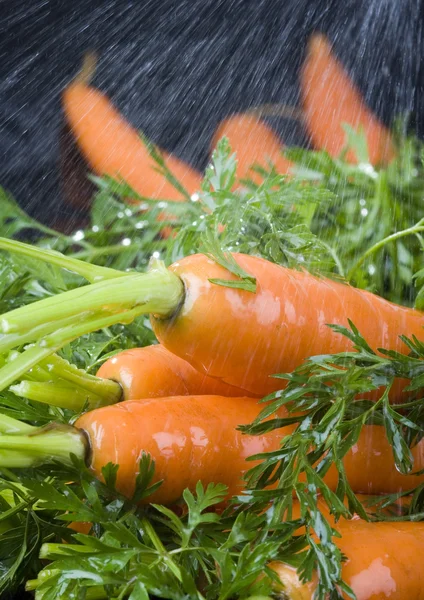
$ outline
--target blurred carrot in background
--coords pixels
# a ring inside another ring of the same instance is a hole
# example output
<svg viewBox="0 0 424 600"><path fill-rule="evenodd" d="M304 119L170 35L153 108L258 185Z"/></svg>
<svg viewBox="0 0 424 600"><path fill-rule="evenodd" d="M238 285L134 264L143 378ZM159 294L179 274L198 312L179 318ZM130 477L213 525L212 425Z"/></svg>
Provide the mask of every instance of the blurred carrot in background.
<svg viewBox="0 0 424 600"><path fill-rule="evenodd" d="M332 53L330 44L324 35L314 34L310 41L306 57L301 73L300 85L303 102L305 124L314 146L318 149L324 149L333 157L337 157L346 146L346 134L342 126L345 122L357 131L361 126L365 132L368 145L369 160L373 165L389 163L394 157L395 153L390 133L378 120L365 104L358 90L341 64ZM347 160L352 163L358 163L358 157L350 150L347 156Z"/></svg>
<svg viewBox="0 0 424 600"><path fill-rule="evenodd" d="M157 171L157 165L137 132L121 115L106 96L98 90L88 85L87 81L94 67L90 64L84 66L80 75L64 90L62 98L66 120L73 133L83 155L95 173L99 175L108 175L117 179L124 179L140 196L177 201L183 201L187 198ZM198 190L202 179L201 175L184 162L169 154L162 153L166 165L175 177L190 194ZM93 59L90 55L87 62L92 63Z"/></svg>
<svg viewBox="0 0 424 600"><path fill-rule="evenodd" d="M233 115L221 122L212 139L212 149L224 135L228 138L230 146L237 158L237 179L250 179L259 185L264 178L250 168L255 164L269 170L269 162L273 163L278 173L287 174L293 164L282 155L283 145L274 132L255 114L246 113Z"/></svg>

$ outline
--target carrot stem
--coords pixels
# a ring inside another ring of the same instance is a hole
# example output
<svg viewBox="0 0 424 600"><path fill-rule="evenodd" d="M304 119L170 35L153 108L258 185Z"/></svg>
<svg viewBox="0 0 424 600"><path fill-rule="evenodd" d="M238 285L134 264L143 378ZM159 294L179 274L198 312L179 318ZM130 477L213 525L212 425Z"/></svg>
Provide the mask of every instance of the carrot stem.
<svg viewBox="0 0 424 600"><path fill-rule="evenodd" d="M25 373L56 352L67 344L81 336L118 323L131 323L136 317L145 312L143 306L120 313L86 315L85 320L81 318L81 322L64 327L44 337L35 344L30 346L13 360L0 368L0 391L4 389L22 377Z"/></svg>
<svg viewBox="0 0 424 600"><path fill-rule="evenodd" d="M74 455L81 459L85 460L88 448L88 444L83 432L69 425L53 423L45 427L35 428L27 434L10 434L0 435L0 466L11 468L27 468L50 462L54 460L58 460L67 465L72 465L71 455ZM5 422L5 415L0 415L0 430Z"/></svg>
<svg viewBox="0 0 424 600"><path fill-rule="evenodd" d="M422 232L424 232L424 218L419 221L419 222L412 226L404 230L396 232L390 235L379 241L368 249L356 262L349 271L347 279L351 280L354 275L355 271L359 268L368 257L384 247L386 245L404 237Z"/></svg>
<svg viewBox="0 0 424 600"><path fill-rule="evenodd" d="M9 252L45 262L73 272L85 278L91 283L93 283L108 279L130 275L128 273L84 262L74 258L68 257L57 251L32 246L28 244L0 237L0 248Z"/></svg>
<svg viewBox="0 0 424 600"><path fill-rule="evenodd" d="M50 297L23 307L11 311L2 315L0 323L0 332L4 334L23 334L50 321L51 333L57 329L56 321L74 316L79 322L84 321L95 312L102 311L106 314L116 314L116 323L120 322L120 317L124 312L136 308L144 307L144 313L154 313L164 317L172 315L178 307L183 297L184 289L181 281L178 276L167 270L161 261L157 261L152 269L147 273L135 273L122 277L102 281L62 293L59 297Z"/></svg>
<svg viewBox="0 0 424 600"><path fill-rule="evenodd" d="M121 398L122 394L121 386L117 382L92 375L89 374L83 370L78 368L59 356L54 354L40 364L40 366L46 369L50 375L59 380L62 379L70 383L74 386L100 396L104 398L106 404L118 402ZM106 398L110 398L110 402L106 402Z"/></svg>
<svg viewBox="0 0 424 600"><path fill-rule="evenodd" d="M58 407L78 411L82 410L86 406L91 409L114 403L113 399L106 403L103 398L93 393L70 386L52 382L40 382L24 380L18 384L11 386L10 390L20 397Z"/></svg>
<svg viewBox="0 0 424 600"><path fill-rule="evenodd" d="M15 419L6 415L0 415L0 434L28 434L32 432L36 431L37 427L35 427Z"/></svg>

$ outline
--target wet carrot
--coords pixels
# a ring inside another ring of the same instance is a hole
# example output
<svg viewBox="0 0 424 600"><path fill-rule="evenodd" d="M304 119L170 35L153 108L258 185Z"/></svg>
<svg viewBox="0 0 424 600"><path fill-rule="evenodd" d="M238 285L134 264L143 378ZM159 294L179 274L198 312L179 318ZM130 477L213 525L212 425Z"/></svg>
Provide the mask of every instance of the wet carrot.
<svg viewBox="0 0 424 600"><path fill-rule="evenodd" d="M332 157L337 157L346 145L346 135L341 124L346 123L356 130L361 126L364 130L368 144L369 161L373 164L385 164L391 161L395 155L392 139L390 133L383 124L379 122L366 105L358 90L341 64L332 53L331 47L326 37L320 34L314 34L310 40L305 61L301 72L300 83L303 103L305 123L312 141L316 148L326 150ZM347 160L352 163L357 163L358 159L352 150L347 153Z"/></svg>
<svg viewBox="0 0 424 600"><path fill-rule="evenodd" d="M342 536L333 539L341 551L348 557L342 568L342 578L352 589L356 595L357 600L382 600L388 598L392 600L424 600L424 575L420 558L424 542L424 523L402 522L381 522L371 523L357 519L349 521L341 519L334 527ZM288 600L313 600L317 583L317 575L312 581L305 584L301 583L294 568L282 563L273 562L269 565L278 575L282 583L282 588ZM344 593L342 598L349 598Z"/></svg>
<svg viewBox="0 0 424 600"><path fill-rule="evenodd" d="M260 409L257 400L249 398L228 398L220 396L179 396L138 401L129 401L83 414L76 422L77 427L84 430L90 439L91 451L91 468L97 476L101 477L101 468L110 461L120 465L117 477L117 488L128 497L133 492L139 461L143 452L150 453L155 461L155 481L163 480L163 485L145 501L169 504L178 500L185 488L193 489L200 479L205 485L211 482L227 484L231 495L239 493L243 490L242 474L255 464L245 460L248 456L278 447L282 432L275 431L259 436L246 436L235 429L241 421L248 422L256 417Z"/></svg>
<svg viewBox="0 0 424 600"><path fill-rule="evenodd" d="M362 430L358 441L344 457L343 462L349 483L355 493L374 495L396 493L413 489L424 481L424 474L414 474L422 470L424 466L424 441L420 442L411 448L414 464L412 472L406 475L399 472L394 463L393 450L388 440L383 426L371 425L365 425ZM333 463L325 477L325 481L331 489L337 489L338 473Z"/></svg>
<svg viewBox="0 0 424 600"><path fill-rule="evenodd" d="M185 201L185 197L159 173L155 170L157 166L137 133L116 109L104 94L83 82L76 80L64 90L62 98L66 119L84 156L95 173L123 179L141 196L176 201ZM176 178L186 189L191 194L200 189L201 175L184 162L169 154L164 153L165 163Z"/></svg>
<svg viewBox="0 0 424 600"><path fill-rule="evenodd" d="M274 164L277 172L281 174L289 174L292 163L282 156L283 145L270 127L269 127L255 115L248 114L236 114L221 122L212 139L212 148L214 148L222 137L227 136L232 151L236 153L237 167L237 179L250 179L259 185L262 181L263 177L251 169L255 164L269 170L269 162Z"/></svg>
<svg viewBox="0 0 424 600"><path fill-rule="evenodd" d="M408 349L398 337L403 334L423 339L424 316L422 312L393 304L369 292L336 282L279 266L260 258L234 253L237 263L248 273L256 278L258 288L255 293L214 284L209 279L237 279L225 269L203 255L192 255L169 267L184 282L185 298L181 307L172 313L172 318L152 318L152 325L158 339L168 350L186 360L198 370L232 385L247 390L248 394L262 395L282 388L283 381L271 378L271 374L291 372L311 355L330 354L351 350L353 345L347 338L329 328L327 324L348 325L348 318L352 321L374 349L385 348L407 353ZM405 382L396 382L392 391L392 399L403 400L402 389Z"/></svg>
<svg viewBox="0 0 424 600"><path fill-rule="evenodd" d="M127 401L88 412L79 417L74 426L52 424L48 427L30 428L22 433L0 435L0 467L29 467L54 459L71 464L71 456L75 455L88 463L96 476L102 479L102 468L111 462L119 465L116 484L119 491L128 496L132 495L143 451L155 460L155 481L163 480L162 486L142 502L173 504L178 500L185 488L193 489L200 479L204 485L211 483L223 483L228 486L230 495L240 494L244 486L242 478L245 472L257 463L245 460L248 456L279 449L283 437L291 434L295 426L291 425L256 436L243 435L237 428L240 424L252 422L258 415L263 406L256 399L247 397L233 398L214 395L195 396L191 395ZM396 470L391 447L377 440L383 435L383 427L370 426L362 431L357 444L343 460L347 478L354 492L366 491L374 495L408 490L424 482L424 475L403 475ZM415 473L424 468L424 439L413 449ZM334 471L325 476L325 483L334 490L337 485L337 477ZM377 439L373 461L363 459L373 442ZM287 413L281 408L276 416L285 417ZM384 477L376 472L383 465Z"/></svg>
<svg viewBox="0 0 424 600"><path fill-rule="evenodd" d="M188 363L170 352L160 345L152 345L123 351L108 359L97 372L97 376L116 381L121 385L124 400L133 400L141 398L147 398L190 395L219 395L233 397L246 395L245 391L222 382L197 371Z"/></svg>

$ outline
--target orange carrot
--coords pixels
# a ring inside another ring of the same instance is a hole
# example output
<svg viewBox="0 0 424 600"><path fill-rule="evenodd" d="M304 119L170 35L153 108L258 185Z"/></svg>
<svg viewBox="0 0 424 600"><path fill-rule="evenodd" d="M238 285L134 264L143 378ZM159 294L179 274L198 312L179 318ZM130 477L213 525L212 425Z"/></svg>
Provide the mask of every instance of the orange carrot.
<svg viewBox="0 0 424 600"><path fill-rule="evenodd" d="M141 398L149 398L170 396L199 395L219 395L233 397L246 395L245 391L227 384L197 371L188 363L170 352L160 345L153 345L124 351L109 359L98 369L97 376L116 381L121 385L124 400L133 400Z"/></svg>
<svg viewBox="0 0 424 600"><path fill-rule="evenodd" d="M146 501L169 504L178 500L185 488L193 489L198 481L228 484L230 495L238 494L243 490L242 474L255 464L245 461L248 456L278 447L282 432L275 431L259 436L245 436L235 428L242 422L249 422L255 418L261 408L253 398L228 398L220 396L200 396L180 396L125 402L86 413L77 420L76 426L86 432L91 444L91 467L96 475L101 477L101 468L111 461L120 465L117 477L117 487L124 495L132 495L140 458L143 452L150 453L155 460L155 481L164 480L162 486Z"/></svg>
<svg viewBox="0 0 424 600"><path fill-rule="evenodd" d="M263 407L254 399L245 397L227 398L220 396L205 395L201 396L180 396L129 401L87 412L75 424L87 433L91 446L91 466L97 476L101 476L101 468L111 461L120 464L119 489L125 494L130 494L133 488L141 451L149 452L156 461L156 478L165 480L159 491L160 500L149 498L152 502L173 503L181 492L185 486L192 488L197 481L228 484L231 494L239 493L242 488L242 474L257 463L244 461L247 456L260 452L278 450L283 437L294 431L295 424L258 436L243 435L236 429L239 424L253 421ZM386 438L384 427L371 425L363 427L357 443L345 456L343 463L348 481L354 492L375 495L403 492L424 483L424 474L403 474L396 468L391 447ZM424 439L412 449L415 473L424 469ZM336 490L338 482L337 470L333 465L323 479L330 489ZM279 409L278 417L286 416L286 409Z"/></svg>
<svg viewBox="0 0 424 600"><path fill-rule="evenodd" d="M424 475L416 474L424 468L424 442L420 442L411 448L414 465L412 473L404 475L395 466L392 447L388 442L384 426L365 425L362 430L358 441L346 455L343 459L343 463L349 483L355 493L374 495L393 493L410 490L414 488L424 481ZM337 489L338 473L333 463L325 477L325 481L331 489Z"/></svg>
<svg viewBox="0 0 424 600"><path fill-rule="evenodd" d="M136 131L119 113L104 94L83 82L76 80L65 89L62 97L64 110L67 121L72 130L82 152L94 172L99 175L108 175L115 178L123 178L139 195L160 199L176 201L184 201L185 197L159 173L155 170L157 166ZM179 182L183 185L190 194L200 189L201 175L182 161L171 155L164 153L165 163Z"/></svg>
<svg viewBox="0 0 424 600"><path fill-rule="evenodd" d="M130 497L133 493L140 460L145 451L155 460L155 482L163 480L162 486L142 502L173 504L178 500L185 488L193 489L199 479L206 485L212 482L227 484L231 496L242 492L243 486L242 475L257 462L245 460L249 456L279 449L283 437L293 432L294 424L256 436L243 435L237 428L239 424L253 422L263 406L256 399L245 397L234 398L212 395L198 396L179 396L128 401L94 410L84 414L71 426L52 424L48 427L24 429L22 433L4 434L0 436L0 467L29 467L55 459L70 464L72 455L87 461L96 476L102 479L102 468L111 462L119 465L116 483L118 491ZM403 475L396 469L391 447L382 441L383 431L382 426L367 426L361 433L356 445L343 460L347 479L356 493L365 490L371 495L405 491L424 482L424 475ZM415 472L424 470L424 439L413 450ZM333 471L324 478L329 488L336 489L337 479ZM363 458L376 439L375 462ZM274 417L284 418L287 414L283 407ZM375 473L382 466L384 474Z"/></svg>
<svg viewBox="0 0 424 600"><path fill-rule="evenodd" d="M398 337L403 334L423 339L424 316L422 312L393 304L369 292L323 278L285 268L253 256L234 254L237 264L258 281L256 293L213 284L210 279L237 279L225 269L203 255L192 255L169 267L184 282L184 301L179 308L171 312L172 318L152 318L152 326L159 341L171 352L186 360L198 370L257 396L281 389L283 380L271 378L271 374L291 372L310 356L343 352L352 349L352 343L345 337L329 328L326 324L338 324L346 327L350 318L373 349L385 348L405 353L409 350ZM404 382L397 382L392 391L392 399L401 400Z"/></svg>
<svg viewBox="0 0 424 600"><path fill-rule="evenodd" d="M292 163L282 156L283 145L271 129L255 115L248 114L236 114L221 122L212 139L212 148L214 148L220 139L225 136L228 138L231 149L236 153L237 165L237 179L250 179L259 185L263 178L256 172L251 170L252 166L257 165L269 170L269 161L274 164L278 174L289 174Z"/></svg>
<svg viewBox="0 0 424 600"><path fill-rule="evenodd" d="M343 122L349 125L356 130L361 126L366 134L368 146L369 160L373 165L389 163L394 157L395 153L390 132L377 119L366 105L358 90L341 64L332 53L330 44L324 35L316 34L311 38L301 74L300 82L306 126L312 141L316 148L325 150L333 157L338 156L346 145L346 135L342 127ZM358 162L358 158L353 151L349 151L347 158L349 162L354 163Z"/></svg>
<svg viewBox="0 0 424 600"><path fill-rule="evenodd" d="M342 568L342 578L352 588L358 600L422 600L424 596L424 575L420 558L424 542L424 523L402 522L381 522L373 523L355 519L350 521L340 520L334 527L342 536L333 539L347 559ZM312 581L305 584L301 583L293 567L281 563L273 562L268 565L279 575L285 595L288 600L312 600L317 586L317 575ZM347 599L347 594L341 596Z"/></svg>

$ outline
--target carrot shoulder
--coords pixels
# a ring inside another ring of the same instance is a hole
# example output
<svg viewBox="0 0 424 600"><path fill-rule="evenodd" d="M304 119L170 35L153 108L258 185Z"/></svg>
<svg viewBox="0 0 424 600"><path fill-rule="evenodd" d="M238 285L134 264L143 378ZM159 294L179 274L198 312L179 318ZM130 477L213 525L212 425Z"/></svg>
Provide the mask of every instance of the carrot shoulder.
<svg viewBox="0 0 424 600"><path fill-rule="evenodd" d="M318 149L324 149L333 157L337 157L346 145L346 135L342 127L343 123L349 124L355 130L362 127L366 135L370 162L375 165L389 163L394 157L394 148L390 133L378 120L366 105L360 93L341 64L333 54L329 42L323 35L315 34L311 38L301 74L300 82L306 127L313 143ZM352 163L358 162L355 154L351 150L347 156L348 161Z"/></svg>
<svg viewBox="0 0 424 600"><path fill-rule="evenodd" d="M184 201L184 196L178 191L159 173L155 170L156 165L138 134L120 114L105 95L96 89L79 81L74 81L63 92L63 107L67 121L85 158L95 173L123 179L140 195L155 198L160 198L176 201ZM190 194L200 189L201 175L188 165L171 155L164 153L166 165Z"/></svg>
<svg viewBox="0 0 424 600"><path fill-rule="evenodd" d="M256 183L261 183L262 179L259 174L251 170L252 166L257 165L269 170L269 162L273 163L278 173L283 174L289 173L292 163L282 156L283 145L273 131L254 114L236 114L221 122L212 139L212 149L223 136L227 137L232 151L236 153L237 165L237 179L251 179Z"/></svg>

